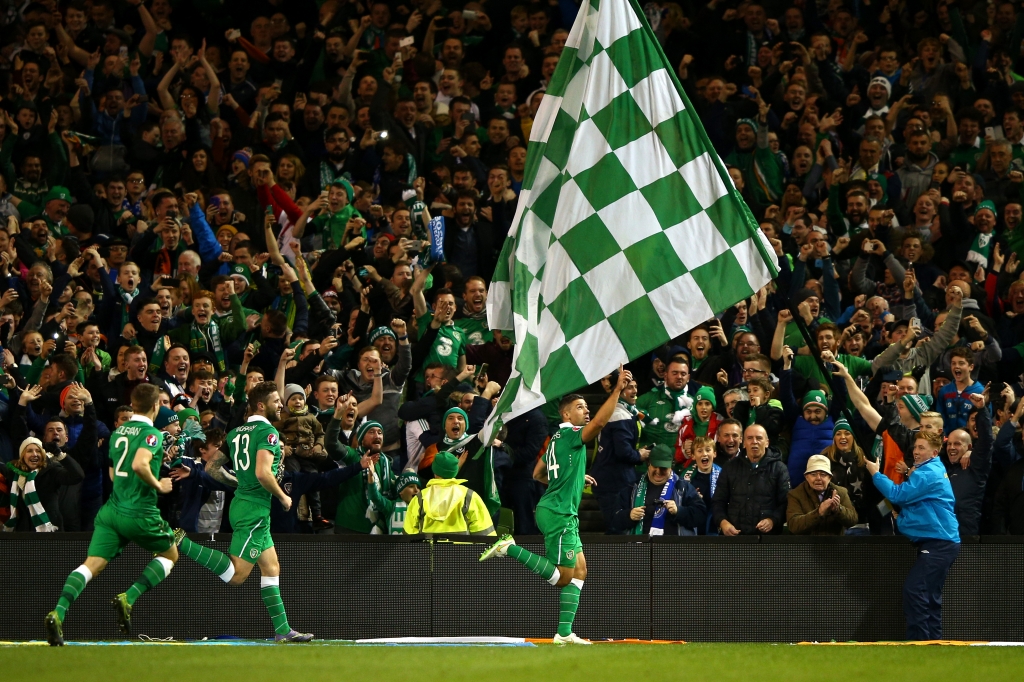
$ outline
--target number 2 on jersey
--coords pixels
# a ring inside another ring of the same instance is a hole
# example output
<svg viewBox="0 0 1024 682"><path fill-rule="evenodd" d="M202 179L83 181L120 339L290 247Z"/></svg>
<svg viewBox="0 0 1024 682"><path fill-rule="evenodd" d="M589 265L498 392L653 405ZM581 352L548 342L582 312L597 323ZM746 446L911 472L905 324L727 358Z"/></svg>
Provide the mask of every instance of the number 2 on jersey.
<svg viewBox="0 0 1024 682"><path fill-rule="evenodd" d="M129 473L122 468L128 452L129 442L128 438L122 436L116 439L114 443L115 449L123 447L123 450L114 468L116 476L123 477L128 477Z"/></svg>
<svg viewBox="0 0 1024 682"><path fill-rule="evenodd" d="M549 480L556 479L558 478L559 465L558 465L555 453L555 439L552 438L545 456L545 461Z"/></svg>
<svg viewBox="0 0 1024 682"><path fill-rule="evenodd" d="M250 438L248 434L237 434L232 441L233 452L232 457L235 470L248 470L251 463L249 448ZM244 453L244 461L242 458Z"/></svg>

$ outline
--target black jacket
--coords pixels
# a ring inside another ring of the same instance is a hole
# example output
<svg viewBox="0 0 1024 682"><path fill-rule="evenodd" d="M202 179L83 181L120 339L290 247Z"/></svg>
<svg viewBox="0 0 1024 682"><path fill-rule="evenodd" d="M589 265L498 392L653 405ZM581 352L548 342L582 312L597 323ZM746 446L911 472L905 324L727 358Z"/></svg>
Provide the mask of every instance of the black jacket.
<svg viewBox="0 0 1024 682"><path fill-rule="evenodd" d="M955 498L955 513L957 517L961 537L978 535L987 481L992 468L993 440L991 418L986 408L977 412L977 429L979 436L973 447L969 466L965 469L958 463L952 464L943 450L942 457Z"/></svg>
<svg viewBox="0 0 1024 682"><path fill-rule="evenodd" d="M66 487L80 483L84 477L82 469L72 457L65 457L61 462L49 457L48 465L40 471L35 480L36 491L51 523L60 531L64 531L65 521L61 513L60 494ZM17 512L18 516L15 530L21 532L32 532L34 528L29 510L21 497L17 504ZM16 475L5 466L0 471L8 482L9 489Z"/></svg>
<svg viewBox="0 0 1024 682"><path fill-rule="evenodd" d="M756 525L765 518L771 518L774 524L771 534L779 534L784 524L790 486L790 479L786 464L782 462L778 451L770 447L755 469L744 452L722 465L722 471L718 481L713 500L713 527L718 530L722 520L727 520L744 534L757 535Z"/></svg>
<svg viewBox="0 0 1024 682"><path fill-rule="evenodd" d="M675 515L667 514L664 525L664 535L696 535L698 530L706 527L707 507L695 488L687 481L681 479L673 471L672 475L678 479L672 496L678 510ZM634 508L639 482L630 488L624 489L619 494L619 508L614 517L614 525L619 530L633 534L637 523L630 518L630 512ZM644 505L645 511L640 534L649 535L655 514L662 508L654 502L660 497L660 489L648 482Z"/></svg>

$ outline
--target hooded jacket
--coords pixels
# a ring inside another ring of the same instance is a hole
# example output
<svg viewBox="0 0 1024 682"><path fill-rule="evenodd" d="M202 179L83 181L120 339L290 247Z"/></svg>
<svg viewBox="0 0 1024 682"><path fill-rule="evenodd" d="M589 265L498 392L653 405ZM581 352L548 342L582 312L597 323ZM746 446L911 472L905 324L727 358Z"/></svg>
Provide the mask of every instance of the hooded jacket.
<svg viewBox="0 0 1024 682"><path fill-rule="evenodd" d="M766 517L773 520L772 534L780 534L784 523L790 486L789 473L777 450L770 447L755 467L749 460L745 452L724 463L713 498L713 528L717 530L723 520L727 520L743 534L758 535L756 525Z"/></svg>
<svg viewBox="0 0 1024 682"><path fill-rule="evenodd" d="M405 518L404 527L406 534L433 533L445 533L496 536L496 532L483 498L464 486L465 481L461 479L446 479L434 478L428 482L424 489L410 500Z"/></svg>

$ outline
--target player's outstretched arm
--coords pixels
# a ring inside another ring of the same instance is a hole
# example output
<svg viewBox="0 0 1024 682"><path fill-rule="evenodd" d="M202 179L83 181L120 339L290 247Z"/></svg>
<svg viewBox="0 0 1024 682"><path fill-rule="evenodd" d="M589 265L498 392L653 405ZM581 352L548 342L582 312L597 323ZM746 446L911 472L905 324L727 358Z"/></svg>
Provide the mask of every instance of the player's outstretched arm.
<svg viewBox="0 0 1024 682"><path fill-rule="evenodd" d="M138 448L132 462L132 470L144 483L155 489L160 493L166 494L171 492L173 484L172 479L162 479L158 480L153 474L150 468L150 463L152 459L153 455L151 451L144 448Z"/></svg>
<svg viewBox="0 0 1024 682"><path fill-rule="evenodd" d="M631 373L623 369L620 363L618 380L606 401L598 411L592 420L583 428L581 436L583 442L588 442L597 437L601 430L609 421L613 413L621 393L632 379Z"/></svg>
<svg viewBox="0 0 1024 682"><path fill-rule="evenodd" d="M291 498L283 490L280 486L272 470L274 455L270 451L261 449L257 451L256 466L256 475L257 479L264 489L265 489L278 499L281 504L284 511L288 511L291 506Z"/></svg>

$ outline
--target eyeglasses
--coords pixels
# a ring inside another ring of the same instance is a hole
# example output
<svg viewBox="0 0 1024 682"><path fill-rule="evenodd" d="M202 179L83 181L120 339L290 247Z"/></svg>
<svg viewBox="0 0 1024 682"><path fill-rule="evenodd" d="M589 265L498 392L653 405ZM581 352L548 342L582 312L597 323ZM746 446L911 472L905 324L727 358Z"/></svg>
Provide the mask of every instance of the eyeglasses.
<svg viewBox="0 0 1024 682"><path fill-rule="evenodd" d="M742 368L742 375L757 374L767 374L766 371L753 368Z"/></svg>

